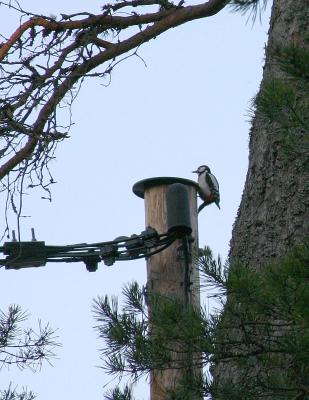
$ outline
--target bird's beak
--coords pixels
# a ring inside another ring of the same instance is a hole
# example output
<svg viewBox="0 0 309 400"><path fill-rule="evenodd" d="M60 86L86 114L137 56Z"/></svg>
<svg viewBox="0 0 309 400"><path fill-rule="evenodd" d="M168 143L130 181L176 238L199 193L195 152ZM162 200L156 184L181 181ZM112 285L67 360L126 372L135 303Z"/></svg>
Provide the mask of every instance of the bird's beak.
<svg viewBox="0 0 309 400"><path fill-rule="evenodd" d="M192 171L192 173L198 173L197 169L196 171Z"/></svg>

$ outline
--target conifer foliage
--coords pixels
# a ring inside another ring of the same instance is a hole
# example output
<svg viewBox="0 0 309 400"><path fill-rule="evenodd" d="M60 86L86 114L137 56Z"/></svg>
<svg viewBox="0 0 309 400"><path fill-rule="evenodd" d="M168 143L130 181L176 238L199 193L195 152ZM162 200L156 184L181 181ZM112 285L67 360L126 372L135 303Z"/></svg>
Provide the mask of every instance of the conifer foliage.
<svg viewBox="0 0 309 400"><path fill-rule="evenodd" d="M49 363L55 356L54 350L58 345L56 333L47 323L44 327L40 321L37 331L24 325L29 317L27 313L22 311L21 307L17 305L11 305L6 312L0 311L0 370L3 368L17 368L22 369L29 368L33 371L38 370L44 361ZM20 392L11 385L6 390L0 390L0 400L32 400L36 397L34 393L25 389Z"/></svg>
<svg viewBox="0 0 309 400"><path fill-rule="evenodd" d="M309 54L307 50L302 47L296 45L282 46L277 45L273 50L272 54L281 72L285 74L285 79L279 77L270 77L264 82L260 93L254 98L252 113L256 117L257 113L263 116L273 128L273 134L275 139L280 142L287 163L292 159L298 158L305 161L304 167L308 166L308 160L304 156L308 149L309 115L309 105L308 101L309 85Z"/></svg>
<svg viewBox="0 0 309 400"><path fill-rule="evenodd" d="M286 259L265 266L258 272L238 264L224 269L220 260L215 260L209 247L204 249L200 262L202 277L202 287L224 307L209 314L205 308L197 310L172 298L163 298L149 292L134 283L126 286L123 291L124 303L122 309L118 305L116 299L99 298L95 301L94 309L99 335L105 341L106 345L102 352L104 367L109 373L129 377L133 383L145 374L149 374L152 370L175 368L175 358L171 357L172 353L200 354L198 358L191 357L192 363L184 363L176 366L186 370L183 381L176 392L167 393L167 399L191 399L195 396L207 399L271 399L275 400L304 399L308 396L309 318L307 305L309 301L309 272L307 267L309 260L308 246L296 247ZM232 364L235 369L241 367L242 375L240 381L234 382L233 374L223 383L217 384L207 371L218 362ZM119 387L110 393L110 399L132 399L132 392L127 385L122 393ZM147 306L150 302L152 312L149 316ZM199 372L201 367L205 367L203 377Z"/></svg>

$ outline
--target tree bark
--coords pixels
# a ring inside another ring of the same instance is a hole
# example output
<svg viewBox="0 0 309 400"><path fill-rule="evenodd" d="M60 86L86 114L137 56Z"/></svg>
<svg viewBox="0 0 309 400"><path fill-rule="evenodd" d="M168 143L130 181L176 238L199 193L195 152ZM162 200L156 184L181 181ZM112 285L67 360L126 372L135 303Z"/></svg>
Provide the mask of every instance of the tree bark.
<svg viewBox="0 0 309 400"><path fill-rule="evenodd" d="M295 245L303 243L307 240L308 228L307 208L308 202L308 184L309 180L305 147L306 142L304 129L297 127L289 131L298 144L304 147L297 153L286 154L284 141L280 135L281 124L275 120L271 121L259 108L259 103L256 101L256 108L251 127L249 147L249 162L245 185L237 217L233 228L229 258L231 269L236 261L250 268L260 270L262 266L284 257ZM264 71L260 89L257 95L256 100L262 96L267 83L274 79L278 79L285 84L291 85L296 90L298 103L305 104L306 100L306 94L302 87L298 89L297 83L280 68L275 53L275 49L282 46L295 46L308 50L308 16L309 4L308 0L274 0L270 24L268 42L266 49ZM218 390L216 400L228 398L222 389L231 383L242 392L240 382L245 375L245 365L241 366L237 363L236 357L220 363L220 356L212 371ZM232 317L225 312L222 321L223 332L228 332L227 341L233 342L233 334L239 340L241 333ZM256 371L260 370L260 363L255 359ZM228 326L235 326L234 331L228 330ZM226 301L234 301L230 295ZM287 365L287 360L283 359L283 365ZM246 344L244 340L244 352Z"/></svg>
<svg viewBox="0 0 309 400"><path fill-rule="evenodd" d="M254 268L283 256L295 245L303 242L308 234L307 206L308 202L308 171L306 171L306 151L302 157L290 157L286 160L282 143L276 134L278 126L271 122L257 109L253 121L250 138L249 151L249 165L244 189L241 202L233 229L230 252L230 261L237 260ZM308 16L309 4L308 0L274 0L273 4L263 78L260 90L260 94L267 80L272 78L289 79L279 67L273 55L273 51L277 45L282 46L293 45L308 49ZM295 130L294 134L297 140L302 141L307 133ZM305 101L305 92L299 92L298 97ZM290 79L288 84L293 84Z"/></svg>

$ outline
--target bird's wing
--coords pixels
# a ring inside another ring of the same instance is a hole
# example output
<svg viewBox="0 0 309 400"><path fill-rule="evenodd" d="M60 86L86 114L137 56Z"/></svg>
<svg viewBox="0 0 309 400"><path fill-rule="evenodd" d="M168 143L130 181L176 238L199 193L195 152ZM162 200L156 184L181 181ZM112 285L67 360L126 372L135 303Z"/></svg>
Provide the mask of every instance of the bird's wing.
<svg viewBox="0 0 309 400"><path fill-rule="evenodd" d="M219 192L219 184L216 178L213 174L209 173L205 176L206 181L210 188L216 191L217 192Z"/></svg>

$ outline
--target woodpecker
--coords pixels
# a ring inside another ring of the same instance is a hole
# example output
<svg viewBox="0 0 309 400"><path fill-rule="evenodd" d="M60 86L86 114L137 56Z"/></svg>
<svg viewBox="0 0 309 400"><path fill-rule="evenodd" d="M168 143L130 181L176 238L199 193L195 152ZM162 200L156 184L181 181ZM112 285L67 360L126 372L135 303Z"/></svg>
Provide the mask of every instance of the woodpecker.
<svg viewBox="0 0 309 400"><path fill-rule="evenodd" d="M198 208L198 213L206 206L214 202L220 210L220 207L219 203L220 201L219 185L217 180L215 176L211 172L210 168L205 165L201 165L197 170L192 172L198 174L199 195L203 202Z"/></svg>

